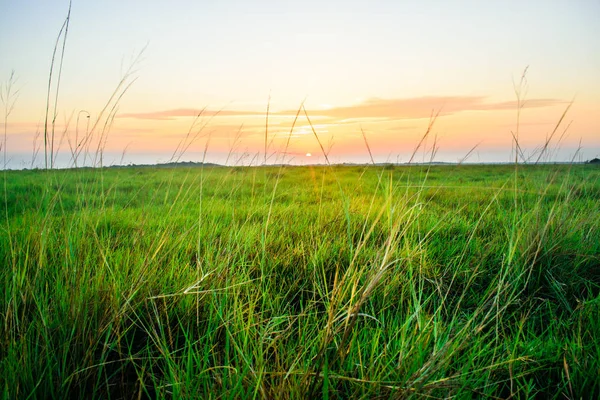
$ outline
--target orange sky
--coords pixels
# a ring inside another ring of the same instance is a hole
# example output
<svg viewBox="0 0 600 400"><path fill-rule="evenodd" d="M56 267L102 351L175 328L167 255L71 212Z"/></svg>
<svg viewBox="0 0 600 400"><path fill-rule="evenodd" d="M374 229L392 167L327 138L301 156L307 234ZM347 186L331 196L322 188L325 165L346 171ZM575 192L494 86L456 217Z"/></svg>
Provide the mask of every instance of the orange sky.
<svg viewBox="0 0 600 400"><path fill-rule="evenodd" d="M308 152L319 156L322 152L311 128L332 154L367 157L368 153L362 136L364 131L372 151L380 161L396 159L396 155L410 153L427 130L433 114L439 113L434 122L429 146L435 137L438 148L456 153L457 160L474 146L482 151L499 148L510 149L517 124L517 100L494 102L482 96L455 96L451 97L427 97L400 99L372 99L350 106L305 109L312 123L312 128L302 111L292 132L292 123L298 110L269 110L268 149L270 160L280 159L289 135L290 141L288 152L296 161ZM231 107L220 110L206 109L175 109L137 113L118 113L106 138L106 151L116 153L125 152L173 153L180 143L185 145L190 152L202 152L208 140L209 150L219 153L247 153L259 160L263 159L266 123L266 109L259 111L237 110ZM521 113L519 138L522 146L533 153L555 129L571 100L550 98L533 98L525 100ZM581 140L583 146L598 147L600 124L595 112L597 105L574 102L556 131L554 144L563 146ZM27 132L44 129L27 123L8 123L9 137L19 152L31 152L33 148L33 136ZM56 127L57 137L62 137L61 149L67 151L77 135L81 138L93 125L87 126L86 113L81 113L78 126L76 115L72 114L67 134L63 136L65 118ZM96 127L96 144L103 127L101 124ZM41 146L42 138L38 136L37 147ZM16 137L23 139L26 135L31 137L15 142Z"/></svg>

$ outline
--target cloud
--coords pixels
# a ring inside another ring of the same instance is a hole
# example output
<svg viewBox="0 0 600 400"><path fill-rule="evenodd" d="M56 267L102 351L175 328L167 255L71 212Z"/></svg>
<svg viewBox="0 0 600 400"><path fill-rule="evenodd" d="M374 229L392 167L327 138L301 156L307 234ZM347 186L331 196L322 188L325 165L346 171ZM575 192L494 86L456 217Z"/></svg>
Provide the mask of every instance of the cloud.
<svg viewBox="0 0 600 400"><path fill-rule="evenodd" d="M264 112L244 111L217 110L182 108L176 109L139 113L126 113L117 115L117 118L147 119L152 120L172 120L178 117L199 117L234 116L243 116L264 115Z"/></svg>
<svg viewBox="0 0 600 400"><path fill-rule="evenodd" d="M373 98L356 105L341 107L335 107L328 109L308 112L319 116L343 119L373 118L398 119L411 119L428 118L439 110L440 115L450 115L458 112L471 111L517 110L517 101L510 101L490 103L485 102L486 97L482 96L430 96L428 97L388 99ZM524 108L532 108L547 107L565 103L562 99L528 99L524 104Z"/></svg>
<svg viewBox="0 0 600 400"><path fill-rule="evenodd" d="M439 111L439 115L443 116L465 111L486 111L517 110L517 101L486 102L486 96L427 96L423 97L388 99L372 98L355 105L307 111L311 117L331 118L337 120L377 119L382 120L415 119L428 118ZM217 110L182 108L177 109L140 113L131 113L119 114L117 118L126 118L160 120L171 120L178 117L194 117L198 116L209 117L264 116L265 111L227 110ZM528 99L523 103L523 108L536 108L549 107L567 103L563 100L549 98ZM269 115L294 117L298 110L285 110L283 111L272 111Z"/></svg>

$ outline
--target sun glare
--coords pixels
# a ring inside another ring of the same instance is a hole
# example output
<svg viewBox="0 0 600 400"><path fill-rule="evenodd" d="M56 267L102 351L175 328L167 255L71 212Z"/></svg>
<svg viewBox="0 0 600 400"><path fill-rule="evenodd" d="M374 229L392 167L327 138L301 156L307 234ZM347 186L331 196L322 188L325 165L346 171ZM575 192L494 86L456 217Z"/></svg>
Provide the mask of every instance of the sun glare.
<svg viewBox="0 0 600 400"><path fill-rule="evenodd" d="M310 153L306 153L306 157L310 157L313 155Z"/></svg>

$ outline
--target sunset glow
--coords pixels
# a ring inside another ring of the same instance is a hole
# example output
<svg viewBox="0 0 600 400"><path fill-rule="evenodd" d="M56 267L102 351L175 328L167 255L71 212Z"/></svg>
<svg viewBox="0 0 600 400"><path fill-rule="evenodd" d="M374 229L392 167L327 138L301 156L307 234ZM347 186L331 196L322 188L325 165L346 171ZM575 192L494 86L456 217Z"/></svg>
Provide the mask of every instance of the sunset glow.
<svg viewBox="0 0 600 400"><path fill-rule="evenodd" d="M377 162L406 161L436 115L427 146L438 146L440 161L457 161L476 145L471 161L509 161L516 131L525 153L533 155L550 135L555 138L555 160L586 159L600 156L600 31L594 17L600 14L599 2L583 1L569 2L404 2L229 2L206 4L194 2L104 2L100 4L73 2L60 83L55 124L57 153L69 153L78 136L94 128L95 141L101 136L108 163L165 162L186 142L185 160L198 160L206 149L207 159L223 163L227 154L233 154L228 163L251 164L263 159L266 131L268 162L296 162L301 155L318 160L322 152L315 133L335 162L366 162L369 158L365 137ZM0 26L0 76L4 90L11 71L15 71L18 96L6 121L8 159L12 168L30 165L36 150L40 155L52 51L69 3L26 1L6 4ZM116 102L110 97L122 78L130 86Z"/></svg>

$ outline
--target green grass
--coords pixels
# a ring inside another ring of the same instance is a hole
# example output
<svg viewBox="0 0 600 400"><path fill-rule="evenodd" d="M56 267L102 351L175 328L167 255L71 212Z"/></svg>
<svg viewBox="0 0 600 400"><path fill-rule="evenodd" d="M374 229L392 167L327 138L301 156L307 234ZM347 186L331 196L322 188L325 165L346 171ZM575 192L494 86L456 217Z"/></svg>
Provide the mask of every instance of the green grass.
<svg viewBox="0 0 600 400"><path fill-rule="evenodd" d="M591 165L525 166L461 166L364 167L142 168L5 171L0 238L0 379L3 398L358 398L491 397L599 398L600 388L600 169Z"/></svg>

